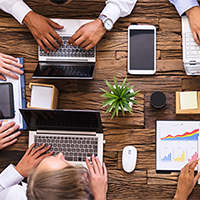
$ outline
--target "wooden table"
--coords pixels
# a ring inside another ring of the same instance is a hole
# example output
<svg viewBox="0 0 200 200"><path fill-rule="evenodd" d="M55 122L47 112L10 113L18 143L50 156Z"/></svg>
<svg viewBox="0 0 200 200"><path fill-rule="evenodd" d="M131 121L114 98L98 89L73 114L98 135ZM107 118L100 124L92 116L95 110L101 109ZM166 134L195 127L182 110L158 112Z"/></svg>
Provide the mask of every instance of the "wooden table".
<svg viewBox="0 0 200 200"><path fill-rule="evenodd" d="M107 33L97 45L97 61L93 80L46 80L32 79L32 75L37 63L37 44L26 26L21 26L14 18L0 10L0 52L18 57L24 57L25 61L26 97L28 103L30 100L30 90L27 85L31 82L45 83L54 84L59 90L59 95L58 108L63 109L79 109L100 110L106 143L104 147L104 161L108 169L108 188L107 199L172 199L176 189L178 173L173 173L169 175L164 175L156 174L155 169L155 119L171 119L176 120L180 119L195 120L200 120L200 115L175 115L175 91L200 90L200 76L194 77L186 76L183 66L182 59L181 34L181 20L174 7L166 0L138 0L136 7L130 15L117 21L112 31ZM127 27L131 24L151 24L156 26L157 30L157 71L155 75L151 76L133 76L127 74ZM136 99L141 104L133 106L134 115L128 114L110 120L111 114L105 114L106 108L100 107L103 101L102 94L100 87L106 89L105 79L112 82L114 74L120 83L127 75L127 82L134 86L134 90L141 90L140 94ZM100 0L90 1L74 0L68 6L56 7L52 6L44 0L26 0L27 3L34 11L47 17L58 18L96 18L104 7L104 0ZM10 163L16 164L27 149L28 139L28 131L23 131L17 143L1 151L0 152L0 169L1 171ZM136 168L134 172L130 174L125 173L122 169L122 149L127 145L134 145L138 151L138 158ZM164 108L157 110L151 107L149 100L152 92L159 89L164 92L167 98L167 102ZM200 195L200 187L197 185L188 199L198 199Z"/></svg>

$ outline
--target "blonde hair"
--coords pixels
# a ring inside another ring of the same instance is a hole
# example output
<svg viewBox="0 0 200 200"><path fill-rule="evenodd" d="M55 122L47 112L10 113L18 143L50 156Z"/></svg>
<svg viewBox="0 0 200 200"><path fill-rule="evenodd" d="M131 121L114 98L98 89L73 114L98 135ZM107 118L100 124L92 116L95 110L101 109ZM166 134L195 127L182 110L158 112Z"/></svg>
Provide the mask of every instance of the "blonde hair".
<svg viewBox="0 0 200 200"><path fill-rule="evenodd" d="M68 166L64 168L59 170L49 171L38 172L34 169L30 174L28 180L27 192L26 193L28 200L64 200L68 199L85 200L92 199L92 194L89 185L89 175L87 169L81 166Z"/></svg>

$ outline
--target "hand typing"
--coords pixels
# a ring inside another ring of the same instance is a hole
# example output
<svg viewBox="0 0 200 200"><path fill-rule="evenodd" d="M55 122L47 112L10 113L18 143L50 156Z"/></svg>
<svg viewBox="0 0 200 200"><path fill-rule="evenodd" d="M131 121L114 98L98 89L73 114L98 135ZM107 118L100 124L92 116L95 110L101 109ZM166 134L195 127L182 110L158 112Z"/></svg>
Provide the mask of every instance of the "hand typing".
<svg viewBox="0 0 200 200"><path fill-rule="evenodd" d="M36 145L35 144L34 142L28 149L22 158L19 162L16 167L16 169L23 177L27 177L31 170L35 169L42 160L47 157L52 155L53 152L48 152L50 153L44 154L44 153L50 149L50 146L45 147L44 148L45 144L43 144L38 147L34 149L32 148Z"/></svg>
<svg viewBox="0 0 200 200"><path fill-rule="evenodd" d="M57 33L53 28L60 29L64 28L64 27L54 22L48 18L45 17L35 13L36 12L30 11L25 17L23 21L29 29L40 47L47 53L49 53L49 51L46 47L51 50L54 51L59 48L59 44L62 45L63 43L62 39L60 37ZM58 42L55 41L57 40Z"/></svg>
<svg viewBox="0 0 200 200"><path fill-rule="evenodd" d="M106 32L106 31L107 30L103 29L103 25L100 19L96 19L96 20L83 25L83 26L80 27L75 33L68 41L69 46L71 43L74 47L79 46L84 49L88 51L90 49L96 45Z"/></svg>
<svg viewBox="0 0 200 200"><path fill-rule="evenodd" d="M200 7L198 6L194 6L196 7L193 7L186 11L186 15L188 16L189 21L191 30L192 30L193 37L196 42L196 43L200 45Z"/></svg>
<svg viewBox="0 0 200 200"><path fill-rule="evenodd" d="M86 159L86 163L89 171L90 177L90 187L91 189L95 200L106 200L107 186L107 172L105 164L101 165L101 164L98 158L95 158L93 154L92 158L92 162L93 166L92 166L87 158Z"/></svg>

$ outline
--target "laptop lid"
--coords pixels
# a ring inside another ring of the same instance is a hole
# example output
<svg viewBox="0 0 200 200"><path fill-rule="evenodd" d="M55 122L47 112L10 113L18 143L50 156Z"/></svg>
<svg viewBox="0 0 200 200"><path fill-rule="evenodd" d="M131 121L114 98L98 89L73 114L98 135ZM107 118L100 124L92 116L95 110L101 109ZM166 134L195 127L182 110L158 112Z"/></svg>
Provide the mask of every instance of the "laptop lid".
<svg viewBox="0 0 200 200"><path fill-rule="evenodd" d="M32 109L26 108L28 109L19 109L26 123L29 128L29 130L58 130L81 131L85 131L90 132L103 133L103 130L99 111L77 110L64 110L58 109L54 110L36 109Z"/></svg>
<svg viewBox="0 0 200 200"><path fill-rule="evenodd" d="M75 63L69 62L39 62L34 72L33 77L34 78L53 79L92 79L94 74L95 63L85 63L79 62Z"/></svg>

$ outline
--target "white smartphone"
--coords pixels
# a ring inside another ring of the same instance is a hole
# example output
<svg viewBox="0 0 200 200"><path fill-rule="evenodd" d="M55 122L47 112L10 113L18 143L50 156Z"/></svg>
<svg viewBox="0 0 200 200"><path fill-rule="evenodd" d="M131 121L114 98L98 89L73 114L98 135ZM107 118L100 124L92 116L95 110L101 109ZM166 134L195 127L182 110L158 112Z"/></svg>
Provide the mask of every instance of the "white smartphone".
<svg viewBox="0 0 200 200"><path fill-rule="evenodd" d="M128 28L128 73L133 74L147 74L145 75L155 74L156 70L156 27L152 25L130 25Z"/></svg>

